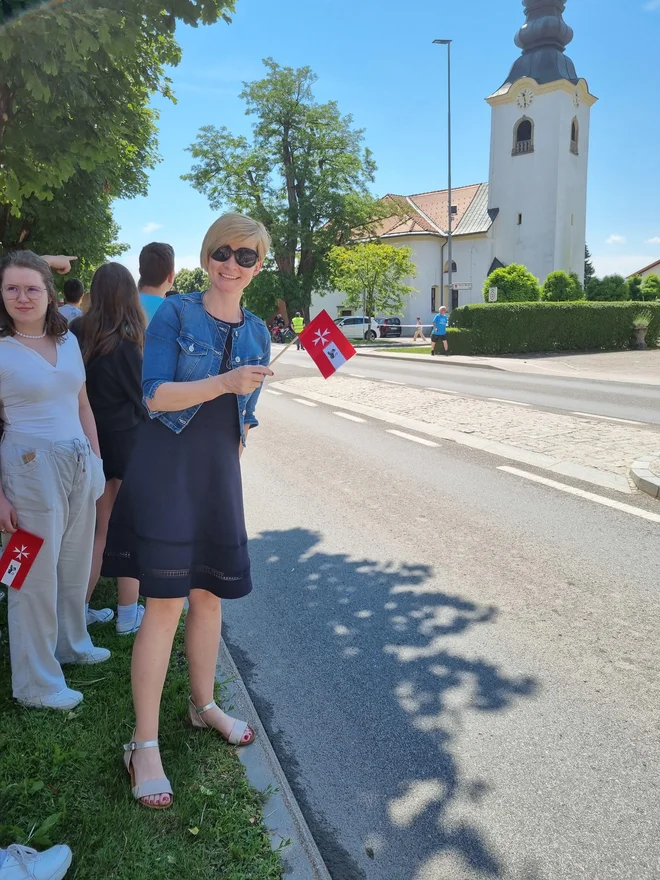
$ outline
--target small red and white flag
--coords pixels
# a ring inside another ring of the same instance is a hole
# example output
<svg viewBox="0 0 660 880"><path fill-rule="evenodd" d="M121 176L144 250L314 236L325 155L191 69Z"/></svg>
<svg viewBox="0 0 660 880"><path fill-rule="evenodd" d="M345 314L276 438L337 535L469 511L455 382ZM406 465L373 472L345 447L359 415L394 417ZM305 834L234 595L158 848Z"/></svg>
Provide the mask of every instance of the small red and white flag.
<svg viewBox="0 0 660 880"><path fill-rule="evenodd" d="M6 586L19 590L22 586L45 540L19 528L11 537L0 559L0 582Z"/></svg>
<svg viewBox="0 0 660 880"><path fill-rule="evenodd" d="M314 361L324 378L328 378L356 354L355 349L327 312L323 310L316 316L302 332L299 337L306 350Z"/></svg>

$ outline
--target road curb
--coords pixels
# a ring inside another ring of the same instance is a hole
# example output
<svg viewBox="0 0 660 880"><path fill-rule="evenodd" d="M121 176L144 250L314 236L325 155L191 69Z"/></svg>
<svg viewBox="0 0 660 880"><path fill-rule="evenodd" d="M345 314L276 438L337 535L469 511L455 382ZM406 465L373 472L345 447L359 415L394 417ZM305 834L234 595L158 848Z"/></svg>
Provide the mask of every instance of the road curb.
<svg viewBox="0 0 660 880"><path fill-rule="evenodd" d="M241 676L223 639L220 648L219 666L223 683L227 693L224 702L240 716L248 719L257 736L251 747L237 749L238 755L245 769L248 780L253 787L260 791L269 790L269 795L264 807L264 823L270 836L272 849L278 849L284 841L290 841L282 852L285 880L332 880L300 809Z"/></svg>
<svg viewBox="0 0 660 880"><path fill-rule="evenodd" d="M653 462L660 462L660 451L658 454L645 456L635 461L631 467L631 477L638 489L654 498L660 498L660 477L651 471L649 465Z"/></svg>

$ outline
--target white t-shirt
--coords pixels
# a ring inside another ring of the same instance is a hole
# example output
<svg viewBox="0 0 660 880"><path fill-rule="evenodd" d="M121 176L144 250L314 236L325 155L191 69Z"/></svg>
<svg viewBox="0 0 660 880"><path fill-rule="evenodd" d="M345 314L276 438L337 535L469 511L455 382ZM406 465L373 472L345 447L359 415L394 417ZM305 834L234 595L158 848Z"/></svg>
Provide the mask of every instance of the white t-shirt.
<svg viewBox="0 0 660 880"><path fill-rule="evenodd" d="M85 369L77 339L68 332L57 346L57 363L54 367L38 353L24 345L14 337L0 338L0 415L3 419L5 432L13 431L52 441L84 440L85 436L80 422L78 396L85 381Z"/></svg>

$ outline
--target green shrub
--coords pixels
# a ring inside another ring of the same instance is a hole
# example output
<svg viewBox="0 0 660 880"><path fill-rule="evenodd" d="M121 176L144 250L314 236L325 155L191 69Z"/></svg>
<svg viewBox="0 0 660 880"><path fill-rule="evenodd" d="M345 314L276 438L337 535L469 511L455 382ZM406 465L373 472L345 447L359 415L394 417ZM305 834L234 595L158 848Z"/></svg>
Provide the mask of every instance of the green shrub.
<svg viewBox="0 0 660 880"><path fill-rule="evenodd" d="M641 298L645 301L652 301L660 298L660 276L653 274L645 277L641 285Z"/></svg>
<svg viewBox="0 0 660 880"><path fill-rule="evenodd" d="M590 301L610 302L629 301L629 288L625 280L621 275L614 275L606 276L602 279L592 278L588 284L586 290L586 299Z"/></svg>
<svg viewBox="0 0 660 880"><path fill-rule="evenodd" d="M627 280L629 298L633 301L640 301L642 298L642 293L641 291L643 279L641 275L636 275Z"/></svg>
<svg viewBox="0 0 660 880"><path fill-rule="evenodd" d="M543 303L475 304L454 309L450 315L451 329L469 330L469 353L490 355L532 352L607 350L625 349L634 345L633 320L639 309L638 303L541 302ZM645 307L653 316L647 336L647 343L654 346L660 336L660 303L647 303ZM463 347L463 333L459 344Z"/></svg>
<svg viewBox="0 0 660 880"><path fill-rule="evenodd" d="M570 275L563 271L556 271L549 274L542 289L542 300L550 302L555 302L576 301L584 298L584 293L576 273Z"/></svg>
<svg viewBox="0 0 660 880"><path fill-rule="evenodd" d="M473 348L472 335L469 329L447 327L447 339L450 354L459 355L469 355L474 353ZM435 344L438 346L437 351L441 353L442 343L439 342Z"/></svg>
<svg viewBox="0 0 660 880"><path fill-rule="evenodd" d="M538 279L527 270L524 266L513 264L506 267L494 270L484 283L483 292L485 302L488 302L489 290L492 286L498 288L498 303L523 302L532 302L540 300L540 291Z"/></svg>

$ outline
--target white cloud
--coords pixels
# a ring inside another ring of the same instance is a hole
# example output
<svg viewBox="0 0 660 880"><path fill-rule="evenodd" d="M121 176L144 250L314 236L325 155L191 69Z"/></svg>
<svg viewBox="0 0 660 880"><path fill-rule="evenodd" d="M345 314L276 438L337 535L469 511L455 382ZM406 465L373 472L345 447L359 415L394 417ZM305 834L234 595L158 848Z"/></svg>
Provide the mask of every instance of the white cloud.
<svg viewBox="0 0 660 880"><path fill-rule="evenodd" d="M644 10L649 11L653 11L660 10L660 0L648 0L644 5Z"/></svg>
<svg viewBox="0 0 660 880"><path fill-rule="evenodd" d="M146 224L142 229L142 233L148 234L162 228L162 224L157 223L153 221Z"/></svg>
<svg viewBox="0 0 660 880"><path fill-rule="evenodd" d="M636 272L642 268L652 263L657 256L646 254L603 254L591 256L597 276L601 277L613 274L619 274L626 277Z"/></svg>
<svg viewBox="0 0 660 880"><path fill-rule="evenodd" d="M611 245L617 245L626 243L626 238L623 236L617 234L613 234L606 240L606 244Z"/></svg>
<svg viewBox="0 0 660 880"><path fill-rule="evenodd" d="M660 236L655 236L645 241L645 244L658 245L660 245Z"/></svg>

